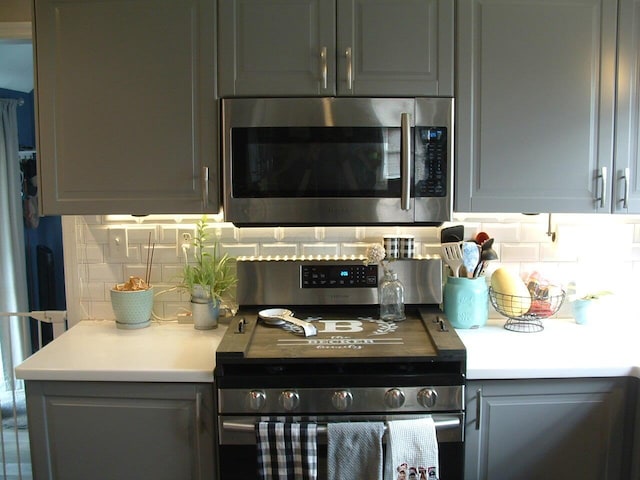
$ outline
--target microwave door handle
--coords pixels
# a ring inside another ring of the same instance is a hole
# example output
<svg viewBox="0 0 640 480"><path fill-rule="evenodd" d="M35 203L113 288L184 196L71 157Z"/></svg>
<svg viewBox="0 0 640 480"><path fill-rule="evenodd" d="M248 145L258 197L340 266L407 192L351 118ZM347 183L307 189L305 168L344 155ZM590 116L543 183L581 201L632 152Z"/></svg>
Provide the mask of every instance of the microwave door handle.
<svg viewBox="0 0 640 480"><path fill-rule="evenodd" d="M207 209L209 205L209 167L205 166L202 169L202 201L203 209Z"/></svg>
<svg viewBox="0 0 640 480"><path fill-rule="evenodd" d="M410 210L410 198L411 176L411 138L410 113L401 113L401 149L400 153L401 157L401 209L406 211Z"/></svg>
<svg viewBox="0 0 640 480"><path fill-rule="evenodd" d="M328 74L327 59L327 47L323 46L321 49L320 60L321 58L321 67L322 85L322 89L326 90L327 88L327 78Z"/></svg>

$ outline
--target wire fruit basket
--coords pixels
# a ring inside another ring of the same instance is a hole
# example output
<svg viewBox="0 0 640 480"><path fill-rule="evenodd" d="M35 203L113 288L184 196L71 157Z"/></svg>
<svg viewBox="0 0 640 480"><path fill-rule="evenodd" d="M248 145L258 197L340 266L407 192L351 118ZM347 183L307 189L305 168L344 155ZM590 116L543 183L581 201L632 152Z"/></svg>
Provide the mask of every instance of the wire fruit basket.
<svg viewBox="0 0 640 480"><path fill-rule="evenodd" d="M531 295L531 297L525 297L503 294L489 288L490 301L498 313L508 318L504 326L505 329L518 332L530 333L542 331L544 328L542 322L543 319L553 316L559 309L563 303L566 295L565 291L558 287L552 291L561 292L557 294L550 294L550 289L545 289Z"/></svg>

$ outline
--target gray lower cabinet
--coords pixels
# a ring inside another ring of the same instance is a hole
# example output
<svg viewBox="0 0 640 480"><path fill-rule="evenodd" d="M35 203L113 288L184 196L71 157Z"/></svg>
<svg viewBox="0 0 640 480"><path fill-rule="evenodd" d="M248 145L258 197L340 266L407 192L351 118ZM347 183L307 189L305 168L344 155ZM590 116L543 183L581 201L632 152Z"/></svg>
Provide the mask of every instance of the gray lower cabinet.
<svg viewBox="0 0 640 480"><path fill-rule="evenodd" d="M632 390L631 400L635 406L635 417L633 421L633 438L631 454L631 473L630 478L633 480L640 480L640 454L637 453L640 451L640 378L631 378L631 392Z"/></svg>
<svg viewBox="0 0 640 480"><path fill-rule="evenodd" d="M626 404L628 379L624 378L606 379L501 380L468 382L466 396L465 478L479 480L514 479L522 480L548 478L568 480L622 480L628 478L628 457L625 453L631 438L629 415Z"/></svg>
<svg viewBox="0 0 640 480"><path fill-rule="evenodd" d="M39 178L43 214L126 214L219 212L217 134L218 107L216 97L215 0L33 0Z"/></svg>
<svg viewBox="0 0 640 480"><path fill-rule="evenodd" d="M454 3L449 0L302 0L220 0L218 25L219 51L219 91L221 97L240 96L339 96L359 95L382 96L453 96L454 32Z"/></svg>
<svg viewBox="0 0 640 480"><path fill-rule="evenodd" d="M620 0L618 48L618 79L616 121L615 169L612 173L613 190L612 197L613 203L612 207L615 213L640 213L640 0Z"/></svg>
<svg viewBox="0 0 640 480"><path fill-rule="evenodd" d="M611 174L613 159L616 66L617 0L457 0L456 126L456 189L454 210L464 212L551 212L590 213L611 211Z"/></svg>
<svg viewBox="0 0 640 480"><path fill-rule="evenodd" d="M61 382L27 381L27 406L33 473L34 479L77 480L151 479L158 480L209 480L215 477L213 384L182 384L95 382Z"/></svg>

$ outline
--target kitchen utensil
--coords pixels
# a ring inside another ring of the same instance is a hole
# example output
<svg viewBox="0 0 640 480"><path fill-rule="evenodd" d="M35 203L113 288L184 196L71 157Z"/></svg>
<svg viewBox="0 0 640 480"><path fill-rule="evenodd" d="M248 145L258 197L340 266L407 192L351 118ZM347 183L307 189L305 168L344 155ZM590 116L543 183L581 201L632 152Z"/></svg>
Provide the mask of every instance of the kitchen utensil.
<svg viewBox="0 0 640 480"><path fill-rule="evenodd" d="M482 245L484 242L490 238L488 234L485 232L481 231L476 235L474 240L478 245Z"/></svg>
<svg viewBox="0 0 640 480"><path fill-rule="evenodd" d="M442 256L445 262L451 269L454 277L459 277L460 267L463 265L462 250L461 246L462 242L450 242L448 243L442 243L441 248Z"/></svg>
<svg viewBox="0 0 640 480"><path fill-rule="evenodd" d="M489 238L481 242L481 245L482 249L487 249L492 248L493 244L495 240L494 238Z"/></svg>
<svg viewBox="0 0 640 480"><path fill-rule="evenodd" d="M474 278L477 278L484 275L485 272L489 262L488 260L480 260L473 273Z"/></svg>
<svg viewBox="0 0 640 480"><path fill-rule="evenodd" d="M480 260L480 250L478 246L475 242L462 242L462 252L463 264L466 270L466 278L473 278L474 271L478 264Z"/></svg>
<svg viewBox="0 0 640 480"><path fill-rule="evenodd" d="M492 237L483 242L481 246L480 259L478 263L473 272L473 276L476 278L482 276L485 272L488 265L489 261L496 260L499 258L496 251L492 247L494 240Z"/></svg>
<svg viewBox="0 0 640 480"><path fill-rule="evenodd" d="M457 226L446 227L441 230L441 243L459 242L463 240L464 236L464 225L455 225Z"/></svg>
<svg viewBox="0 0 640 480"><path fill-rule="evenodd" d="M260 318L268 324L273 325L281 325L286 322L301 328L302 332L305 337L317 335L317 331L316 327L310 323L294 317L292 311L282 308L273 308L269 309L261 310L258 314Z"/></svg>
<svg viewBox="0 0 640 480"><path fill-rule="evenodd" d="M482 243L481 248L480 260L486 260L488 261L493 260L497 260L498 258L497 252L492 248L494 241L493 237L489 239Z"/></svg>

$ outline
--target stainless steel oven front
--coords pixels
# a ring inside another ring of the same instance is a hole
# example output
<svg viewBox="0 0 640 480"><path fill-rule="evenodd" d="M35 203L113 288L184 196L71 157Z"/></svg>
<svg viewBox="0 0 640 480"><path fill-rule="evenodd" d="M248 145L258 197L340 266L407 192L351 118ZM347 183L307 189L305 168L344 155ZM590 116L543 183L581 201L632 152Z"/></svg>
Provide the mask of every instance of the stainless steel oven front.
<svg viewBox="0 0 640 480"><path fill-rule="evenodd" d="M308 421L318 424L318 479L326 479L327 443L327 426L333 422L386 422L394 420L420 418L430 414L435 422L441 472L445 477L454 480L463 479L464 436L463 385L427 385L400 387L396 384L386 386L327 388L320 387L302 388L224 388L218 389L219 414L218 421L219 460L220 478L256 478L257 464L255 427L259 421L273 420L293 422ZM405 400L401 407L396 406L398 397ZM430 406L432 398L437 398L437 407ZM295 413L286 410L295 403ZM291 378L285 383L291 386ZM386 434L382 442L386 445Z"/></svg>
<svg viewBox="0 0 640 480"><path fill-rule="evenodd" d="M451 219L453 196L453 98L349 98L326 97L322 98L243 98L222 100L223 196L225 219L237 225L297 225L438 224Z"/></svg>

